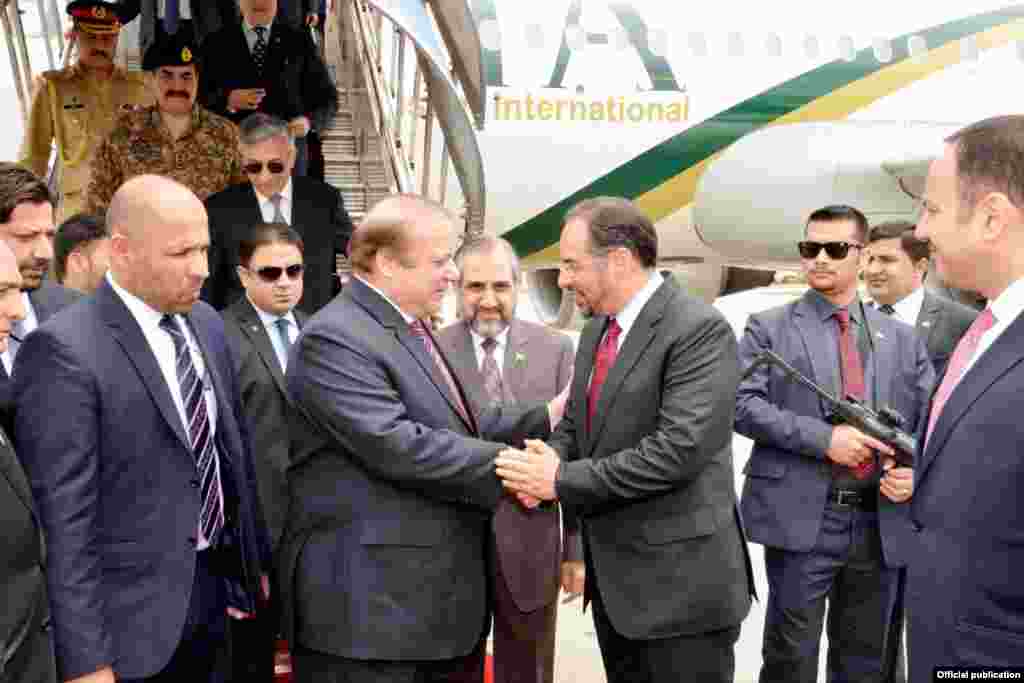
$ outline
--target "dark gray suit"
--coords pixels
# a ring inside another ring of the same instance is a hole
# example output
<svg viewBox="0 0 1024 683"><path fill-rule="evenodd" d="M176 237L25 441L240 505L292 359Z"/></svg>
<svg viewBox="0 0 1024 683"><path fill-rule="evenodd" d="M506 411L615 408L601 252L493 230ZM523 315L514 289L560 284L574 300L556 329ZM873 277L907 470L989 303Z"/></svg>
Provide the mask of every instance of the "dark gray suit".
<svg viewBox="0 0 1024 683"><path fill-rule="evenodd" d="M541 683L553 681L555 626L559 586L560 558L582 560L578 534L568 534L563 547L557 506L550 506L530 511L510 501L500 507L492 521L495 554L491 574L494 609L494 671L496 683L512 681ZM571 377L574 352L571 339L565 335L534 323L513 319L508 331L501 369L505 403L547 403L563 390ZM478 414L490 405L468 324L460 322L440 331L438 339L452 363Z"/></svg>
<svg viewBox="0 0 1024 683"><path fill-rule="evenodd" d="M926 289L924 293L924 300L915 327L924 340L937 377L941 377L958 342L977 316L978 311L939 295Z"/></svg>
<svg viewBox="0 0 1024 683"><path fill-rule="evenodd" d="M588 386L608 318L599 315L588 323L580 337L569 406L549 443L562 458L556 489L563 508L580 516L587 559L586 601L594 601L594 616L609 681L732 681L734 665L732 649L750 605L753 578L737 510L731 445L736 386L740 380L735 336L720 312L687 294L670 278L655 291L624 339L604 383L590 432L586 420Z"/></svg>
<svg viewBox="0 0 1024 683"><path fill-rule="evenodd" d="M57 677L52 638L48 628L49 614L44 563L44 543L29 484L6 433L0 428L0 559L0 641L0 681L16 681L20 683L56 683Z"/></svg>
<svg viewBox="0 0 1024 683"><path fill-rule="evenodd" d="M183 3L188 1L191 12L191 24L196 43L201 45L205 38L223 26L239 20L236 0L179 0ZM158 27L158 10L159 0L119 0L123 8L125 22L130 21L141 14L139 30L139 40L140 54L144 55L146 50L162 32L162 26Z"/></svg>
<svg viewBox="0 0 1024 683"><path fill-rule="evenodd" d="M549 431L547 408L529 411L501 408L464 419L439 369L397 309L357 278L310 320L292 350L285 382L292 402L292 461L288 470L289 514L279 556L285 632L294 646L296 681L325 680L317 675L343 675L344 680L376 680L383 671L405 670L410 677L424 675L425 659L443 664L475 653L487 631L486 545L490 515L504 495L492 463L501 446L531 434L545 439Z"/></svg>

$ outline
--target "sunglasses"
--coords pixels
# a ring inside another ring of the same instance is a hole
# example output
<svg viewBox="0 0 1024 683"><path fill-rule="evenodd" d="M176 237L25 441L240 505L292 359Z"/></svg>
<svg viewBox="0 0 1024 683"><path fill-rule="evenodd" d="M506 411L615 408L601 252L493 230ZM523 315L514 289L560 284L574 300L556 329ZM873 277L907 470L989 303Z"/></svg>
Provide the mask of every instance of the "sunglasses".
<svg viewBox="0 0 1024 683"><path fill-rule="evenodd" d="M284 268L275 266L262 267L255 271L262 280L268 283L277 282L285 272L290 280L296 280L300 278L304 271L304 264L294 264Z"/></svg>
<svg viewBox="0 0 1024 683"><path fill-rule="evenodd" d="M801 257L807 259L812 259L816 258L823 248L828 257L833 260L841 260L846 258L851 247L861 249L863 245L843 241L835 242L826 242L802 241L797 244Z"/></svg>
<svg viewBox="0 0 1024 683"><path fill-rule="evenodd" d="M246 162L242 167L245 173L252 175L257 175L262 172L264 163L260 161ZM284 162L277 160L271 160L266 163L267 170L272 174L279 174L283 172L285 168Z"/></svg>

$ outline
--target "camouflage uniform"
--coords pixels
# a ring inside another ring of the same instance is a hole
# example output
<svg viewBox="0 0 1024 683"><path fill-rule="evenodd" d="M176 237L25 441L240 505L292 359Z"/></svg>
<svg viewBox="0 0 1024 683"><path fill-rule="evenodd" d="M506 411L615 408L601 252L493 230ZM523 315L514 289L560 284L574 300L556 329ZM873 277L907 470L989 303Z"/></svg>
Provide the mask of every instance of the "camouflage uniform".
<svg viewBox="0 0 1024 683"><path fill-rule="evenodd" d="M241 168L237 128L229 121L196 105L193 108L191 128L183 137L175 141L162 121L157 107L153 106L122 116L113 131L100 146L94 158L88 196L88 211L104 214L116 190L126 181L138 175L155 174L171 178L187 186L202 200L232 184L248 181Z"/></svg>

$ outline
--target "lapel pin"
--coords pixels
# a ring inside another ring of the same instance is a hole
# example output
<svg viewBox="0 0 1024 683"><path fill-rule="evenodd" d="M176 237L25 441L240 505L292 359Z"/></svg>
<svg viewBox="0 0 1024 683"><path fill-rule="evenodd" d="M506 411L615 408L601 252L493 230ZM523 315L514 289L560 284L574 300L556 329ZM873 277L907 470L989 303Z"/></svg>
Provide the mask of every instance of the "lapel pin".
<svg viewBox="0 0 1024 683"><path fill-rule="evenodd" d="M931 321L927 321L927 320L922 322L922 327L924 327L926 328L931 326Z"/></svg>
<svg viewBox="0 0 1024 683"><path fill-rule="evenodd" d="M259 331L260 327L256 325L252 325L251 327L251 331L255 332Z"/></svg>
<svg viewBox="0 0 1024 683"><path fill-rule="evenodd" d="M885 335L881 331L877 331L879 332L876 332L876 337L879 339L885 339Z"/></svg>

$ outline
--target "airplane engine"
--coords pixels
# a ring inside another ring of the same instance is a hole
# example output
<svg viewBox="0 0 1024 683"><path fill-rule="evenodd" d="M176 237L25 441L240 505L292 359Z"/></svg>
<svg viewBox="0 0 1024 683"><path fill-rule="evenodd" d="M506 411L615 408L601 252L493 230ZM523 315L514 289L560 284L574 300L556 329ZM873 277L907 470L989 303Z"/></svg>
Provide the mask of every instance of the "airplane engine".
<svg viewBox="0 0 1024 683"><path fill-rule="evenodd" d="M849 204L863 211L872 225L888 220L915 220L915 201L901 188L900 181L915 194L919 194L929 161L941 153L943 139L961 126L957 125L845 121L771 126L745 136L722 152L709 166L697 184L693 212L694 230L703 243L728 263L793 268L800 264L795 243L802 239L807 216L816 209L829 204Z"/></svg>

